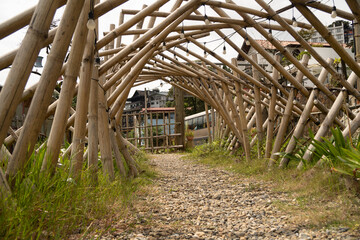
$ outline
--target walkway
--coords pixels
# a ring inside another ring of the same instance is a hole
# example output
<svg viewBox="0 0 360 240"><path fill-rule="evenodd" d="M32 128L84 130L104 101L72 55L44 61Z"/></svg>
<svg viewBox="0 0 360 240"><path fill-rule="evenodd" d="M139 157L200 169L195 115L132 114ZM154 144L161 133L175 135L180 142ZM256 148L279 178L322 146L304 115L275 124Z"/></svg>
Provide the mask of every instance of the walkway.
<svg viewBox="0 0 360 240"><path fill-rule="evenodd" d="M163 176L157 180L155 186L151 186L151 190L146 194L133 206L135 214L123 220L113 227L114 231L111 236L106 236L102 239L130 239L137 240L174 239L357 239L349 235L348 229L340 228L335 231L323 230L310 230L304 229L299 225L294 223L293 218L277 210L272 203L276 201L288 200L284 194L270 192L267 184L247 179L240 179L228 172L217 169L211 169L205 166L191 163L180 159L181 155L174 154L152 155L152 162Z"/></svg>

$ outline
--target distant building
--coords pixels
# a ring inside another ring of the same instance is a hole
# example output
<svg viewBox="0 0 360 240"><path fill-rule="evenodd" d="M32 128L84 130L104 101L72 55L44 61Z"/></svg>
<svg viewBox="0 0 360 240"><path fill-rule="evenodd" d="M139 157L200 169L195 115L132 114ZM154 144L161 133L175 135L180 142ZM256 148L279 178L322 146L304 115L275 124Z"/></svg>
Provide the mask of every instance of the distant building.
<svg viewBox="0 0 360 240"><path fill-rule="evenodd" d="M146 92L141 90L136 90L132 97L127 99L127 101L125 105L124 113L129 113L140 112L144 107L145 109L145 98L147 98L147 108L162 108L166 107L166 102L175 100L171 97L168 97L168 92L161 92L157 89L153 89L155 90L147 90Z"/></svg>
<svg viewBox="0 0 360 240"><path fill-rule="evenodd" d="M337 24L334 22L328 29L338 42L344 44L348 44L352 42L353 38L353 32L352 28L347 25L349 24L344 25L344 22L340 22ZM310 40L310 42L321 43L326 43L326 40L316 31L315 31Z"/></svg>

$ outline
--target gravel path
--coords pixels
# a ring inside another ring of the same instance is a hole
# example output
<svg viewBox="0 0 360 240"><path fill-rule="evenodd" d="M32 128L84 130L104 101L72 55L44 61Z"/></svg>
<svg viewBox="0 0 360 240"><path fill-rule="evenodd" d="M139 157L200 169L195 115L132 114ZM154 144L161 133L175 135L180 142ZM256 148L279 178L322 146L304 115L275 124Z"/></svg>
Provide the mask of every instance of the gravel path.
<svg viewBox="0 0 360 240"><path fill-rule="evenodd" d="M160 173L160 177L146 194L140 195L139 199L132 207L133 214L118 222L103 239L130 239L135 240L174 239L359 239L358 237L352 236L348 228L339 228L331 230L313 230L305 229L300 225L295 223L294 218L276 209L272 203L276 201L282 201L287 198L284 194L272 193L268 184L248 179L239 179L231 173L222 170L209 168L205 166L191 163L180 159L182 155L172 154L165 154L161 155L152 155L152 163Z"/></svg>

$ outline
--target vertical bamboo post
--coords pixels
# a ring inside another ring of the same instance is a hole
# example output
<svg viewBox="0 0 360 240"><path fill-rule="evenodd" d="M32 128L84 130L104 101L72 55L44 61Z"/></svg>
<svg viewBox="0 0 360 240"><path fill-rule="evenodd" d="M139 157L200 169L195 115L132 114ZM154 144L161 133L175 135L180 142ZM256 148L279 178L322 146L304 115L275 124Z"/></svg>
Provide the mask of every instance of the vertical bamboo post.
<svg viewBox="0 0 360 240"><path fill-rule="evenodd" d="M112 159L112 155L109 128L109 116L105 98L105 93L102 88L98 88L98 131L99 141L101 156L101 162L102 160L104 174L107 175L110 181L114 181L114 168ZM101 76L99 81L100 85L104 84L105 80L105 76Z"/></svg>
<svg viewBox="0 0 360 240"><path fill-rule="evenodd" d="M275 111L277 92L275 86L271 86L271 91L270 96L271 98L269 107L268 112L268 117L267 136L265 149L265 153L264 157L269 159L270 155L273 141L275 120ZM272 78L276 80L278 79L278 73L277 69L273 67L273 69ZM275 61L279 62L280 60L280 55L276 55L275 57Z"/></svg>
<svg viewBox="0 0 360 240"><path fill-rule="evenodd" d="M150 139L151 153L153 153L154 149L154 145L153 130L153 114L154 113L150 112Z"/></svg>
<svg viewBox="0 0 360 240"><path fill-rule="evenodd" d="M98 161L98 153L99 151L98 146L99 142L98 129L98 101L99 85L98 66L95 65L93 68L93 72L90 85L89 107L88 126L88 167L91 172L91 176L95 182L97 181Z"/></svg>
<svg viewBox="0 0 360 240"><path fill-rule="evenodd" d="M354 19L353 23L354 25L354 38L355 54L355 59L357 63L360 63L360 24L357 19ZM360 79L358 79L357 82L357 90L360 91Z"/></svg>
<svg viewBox="0 0 360 240"><path fill-rule="evenodd" d="M116 48L120 48L122 39L122 35L121 34L117 37L116 42ZM124 22L124 14L121 10L119 17L119 24L117 25L121 26Z"/></svg>
<svg viewBox="0 0 360 240"><path fill-rule="evenodd" d="M110 50L114 49L115 41L116 40L112 40L107 46L106 44L106 49L109 50ZM106 97L107 97L115 90L115 86L113 86L108 90L110 91L107 91ZM110 29L109 27L110 31L111 31L115 29L115 24L110 24ZM107 56L106 55L107 59L105 57L105 62L108 58L109 60L113 55L111 54ZM109 75L112 71L113 70L108 70Z"/></svg>
<svg viewBox="0 0 360 240"><path fill-rule="evenodd" d="M59 98L59 102L57 106L47 144L46 152L42 166L42 170L49 170L52 174L55 170L55 169L64 135L66 127L67 120L69 113L77 80L77 76L79 72L84 49L86 42L86 38L88 30L86 26L88 18L88 11L90 7L90 1L85 1L81 15L75 31L70 54L68 62L68 66L65 71L64 78Z"/></svg>
<svg viewBox="0 0 360 240"><path fill-rule="evenodd" d="M159 130L158 125L159 127L158 118L158 114L159 114L157 111L156 116L156 147L160 146L159 145Z"/></svg>
<svg viewBox="0 0 360 240"><path fill-rule="evenodd" d="M211 130L209 115L209 111L207 103L205 103L205 107L206 121L207 125L208 137L208 143L212 144L210 143L212 143Z"/></svg>
<svg viewBox="0 0 360 240"><path fill-rule="evenodd" d="M215 112L213 106L211 109L211 120L212 134L211 138L214 142L215 138L215 134L216 136L215 129Z"/></svg>
<svg viewBox="0 0 360 240"><path fill-rule="evenodd" d="M82 59L82 64L80 72L80 81L78 91L76 107L76 115L74 125L75 130L73 135L72 146L71 150L72 154L70 173L71 176L76 178L79 177L83 162L83 155L85 140L86 131L86 127L88 108L89 96L88 94L90 90L92 70L93 66L94 58L94 45L95 35L94 31L89 31L87 35L87 41Z"/></svg>
<svg viewBox="0 0 360 240"><path fill-rule="evenodd" d="M184 91L177 87L174 87L175 105L176 114L175 115L175 122L180 124L175 124L175 133L181 134L180 136L176 136L175 141L177 146L178 145L182 145L184 149L185 145L185 124L184 120L185 116L184 101Z"/></svg>
<svg viewBox="0 0 360 240"><path fill-rule="evenodd" d="M263 141L263 126L262 128L263 123L261 107L261 100L260 89L256 86L254 85L255 106L256 118L256 129L258 141L257 147L258 153L258 157L260 160L261 156L261 148ZM253 78L259 81L260 79L259 73L253 65L252 69L253 73ZM252 57L253 61L256 63L258 62L256 53Z"/></svg>
<svg viewBox="0 0 360 240"><path fill-rule="evenodd" d="M38 135L41 129L42 124L45 119L48 107L51 101L52 95L62 67L65 56L84 3L84 0L77 1L75 0L68 1L58 29L60 34L56 34L51 51L48 57L48 60L44 68L37 88L23 126L23 130L19 137L13 153L12 158L7 168L6 175L12 178L18 171L23 168L25 164L32 152L36 143Z"/></svg>
<svg viewBox="0 0 360 240"><path fill-rule="evenodd" d="M134 114L134 137L135 147L138 147L138 142L139 134L138 130L139 132L138 127L138 119L136 114Z"/></svg>
<svg viewBox="0 0 360 240"><path fill-rule="evenodd" d="M43 42L46 38L52 20L56 10L59 5L59 1L53 1L41 0L37 5L28 29L14 60L10 71L0 94L0 144L2 144L6 136L8 128L10 125L20 99L35 62L37 58Z"/></svg>
<svg viewBox="0 0 360 240"><path fill-rule="evenodd" d="M136 28L137 29L142 29L144 21L144 18L142 19L137 23ZM140 34L134 34L133 38L133 42L137 40L140 36ZM142 7L142 9L145 9L147 6L145 3Z"/></svg>
<svg viewBox="0 0 360 240"><path fill-rule="evenodd" d="M145 104L144 121L144 125L145 133L144 131L145 139L145 148L146 150L149 146L148 131L148 113L147 109L148 101L148 96L146 88L145 89Z"/></svg>

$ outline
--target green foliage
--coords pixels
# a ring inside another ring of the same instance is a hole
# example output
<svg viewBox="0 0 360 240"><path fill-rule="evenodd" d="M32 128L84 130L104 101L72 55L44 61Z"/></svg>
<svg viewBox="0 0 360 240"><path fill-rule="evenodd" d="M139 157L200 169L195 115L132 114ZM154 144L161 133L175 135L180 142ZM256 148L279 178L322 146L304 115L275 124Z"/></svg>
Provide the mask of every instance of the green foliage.
<svg viewBox="0 0 360 240"><path fill-rule="evenodd" d="M304 161L303 156L307 148L303 145L296 153L292 154L279 153L280 156L289 158L296 161L303 161L304 164L308 164L312 165L321 159L329 166L331 170L339 173L344 174L358 178L360 177L360 136L353 142L351 138L344 138L342 134L341 129L337 128L331 130L332 135L330 139L323 137L321 141L314 139L314 135L310 130L311 145L315 146L312 152L313 156L311 164Z"/></svg>
<svg viewBox="0 0 360 240"><path fill-rule="evenodd" d="M311 58L311 54L307 51L303 51L299 53L299 56L298 54L296 58L298 59L296 60L301 60L303 57L303 55L308 55L309 57L310 58Z"/></svg>
<svg viewBox="0 0 360 240"><path fill-rule="evenodd" d="M94 186L90 172L85 169L82 173L81 180L76 181L68 177L70 163L69 159L62 159L62 166L58 168L54 176L50 176L40 171L45 149L43 149L37 155L33 154L26 167L26 172L23 177L17 176L14 182L13 193L6 199L0 199L0 239L66 239L69 234L78 233L84 233L87 226L92 222L98 219L102 219L109 215L110 212L114 211L114 205L121 212L133 198L133 193L142 185L149 183L149 178L155 177L153 172L145 168L145 156L141 154L136 157L140 166L145 170L137 179L121 179L120 176L110 183L100 170L99 172L98 185Z"/></svg>
<svg viewBox="0 0 360 240"><path fill-rule="evenodd" d="M302 30L298 31L298 33L304 40L309 41L314 33L315 31L315 29L305 30L307 29L300 29Z"/></svg>

